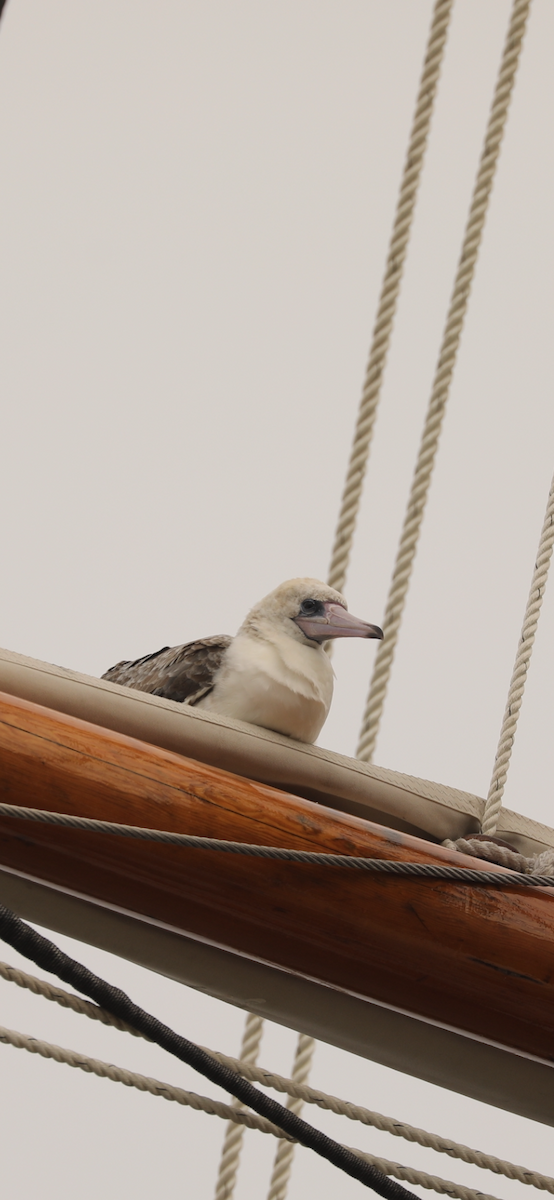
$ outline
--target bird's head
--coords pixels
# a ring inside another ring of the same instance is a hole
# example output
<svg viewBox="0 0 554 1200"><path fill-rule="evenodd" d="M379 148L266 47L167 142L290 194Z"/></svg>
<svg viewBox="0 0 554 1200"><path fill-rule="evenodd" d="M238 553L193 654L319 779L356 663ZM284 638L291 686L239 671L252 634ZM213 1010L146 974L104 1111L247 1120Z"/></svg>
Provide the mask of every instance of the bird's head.
<svg viewBox="0 0 554 1200"><path fill-rule="evenodd" d="M381 639L384 635L379 627L356 618L348 612L346 600L339 592L318 580L306 578L301 578L284 582L255 606L248 615L242 627L243 632L265 636L272 630L287 634L296 640L315 648L330 639L346 637L376 638Z"/></svg>

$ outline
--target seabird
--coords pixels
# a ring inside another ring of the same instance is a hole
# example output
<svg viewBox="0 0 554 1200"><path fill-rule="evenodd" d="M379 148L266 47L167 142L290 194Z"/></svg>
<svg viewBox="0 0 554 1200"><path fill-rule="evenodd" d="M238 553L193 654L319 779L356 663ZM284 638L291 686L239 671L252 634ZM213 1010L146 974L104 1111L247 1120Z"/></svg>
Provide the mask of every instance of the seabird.
<svg viewBox="0 0 554 1200"><path fill-rule="evenodd" d="M308 743L315 742L327 716L332 700L334 672L323 645L327 640L344 637L383 638L382 630L351 615L342 594L317 580L302 578L284 582L251 609L234 639L224 635L205 638L176 647L167 647L137 660L119 662L101 677L105 680L264 727Z"/></svg>

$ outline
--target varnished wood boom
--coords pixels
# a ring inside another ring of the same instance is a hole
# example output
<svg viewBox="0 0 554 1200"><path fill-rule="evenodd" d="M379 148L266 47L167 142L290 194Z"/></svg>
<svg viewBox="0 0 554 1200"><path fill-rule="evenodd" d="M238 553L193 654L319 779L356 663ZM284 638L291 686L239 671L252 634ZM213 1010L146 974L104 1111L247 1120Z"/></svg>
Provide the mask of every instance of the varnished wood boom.
<svg viewBox="0 0 554 1200"><path fill-rule="evenodd" d="M0 865L291 971L550 1062L554 1061L554 895L546 890L500 889L369 875L361 872L231 856L211 851L185 849L0 819ZM245 842L423 862L445 862L478 867L479 863L408 835L398 833L13 697L0 693L0 796L7 802L126 823Z"/></svg>

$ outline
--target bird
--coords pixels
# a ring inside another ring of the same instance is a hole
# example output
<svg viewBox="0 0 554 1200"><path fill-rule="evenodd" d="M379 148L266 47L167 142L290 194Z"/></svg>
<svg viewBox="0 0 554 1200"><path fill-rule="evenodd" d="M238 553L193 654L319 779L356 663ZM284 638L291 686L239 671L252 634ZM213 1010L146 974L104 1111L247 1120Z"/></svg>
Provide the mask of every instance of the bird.
<svg viewBox="0 0 554 1200"><path fill-rule="evenodd" d="M123 660L101 675L104 680L269 729L306 743L315 743L328 714L333 694L334 671L323 644L332 638L354 637L381 639L384 635L380 627L358 619L348 612L346 600L341 593L316 579L299 578L284 582L252 608L235 636L216 635L173 647L168 646L134 661Z"/></svg>

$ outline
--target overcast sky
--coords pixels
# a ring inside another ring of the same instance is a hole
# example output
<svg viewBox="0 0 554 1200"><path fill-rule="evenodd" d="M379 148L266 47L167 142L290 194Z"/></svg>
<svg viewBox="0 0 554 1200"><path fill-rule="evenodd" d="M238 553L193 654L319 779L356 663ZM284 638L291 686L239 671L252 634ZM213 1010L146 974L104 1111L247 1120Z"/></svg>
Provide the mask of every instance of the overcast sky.
<svg viewBox="0 0 554 1200"><path fill-rule="evenodd" d="M98 676L115 662L202 635L235 631L249 607L283 579L301 574L325 578L431 12L427 0L99 0L8 0L0 28L0 344L2 412L0 645ZM379 764L486 795L554 461L552 318L554 175L553 0L534 1L377 752ZM352 611L370 621L381 619L510 9L508 0L457 0L453 19L346 594ZM1 1046L2 1182L10 1193L63 1200L167 1195L212 1198L223 1129L219 1121ZM552 1131L320 1045L311 1078L316 1086L552 1174ZM554 582L546 598L505 800L509 806L553 825L551 766L554 660ZM1 982L1 1023L203 1092L209 1085L159 1050L86 1022ZM101 952L57 937L70 951L185 1035L233 1054L239 1049L242 1013ZM312 1110L306 1115L336 1137L512 1200L525 1188ZM353 754L376 644L352 641L336 647L336 698L320 744ZM362 1187L299 1150L288 1196L359 1197ZM274 1144L249 1132L235 1200L258 1200L266 1194ZM268 1026L260 1061L288 1074L295 1040L292 1032Z"/></svg>

